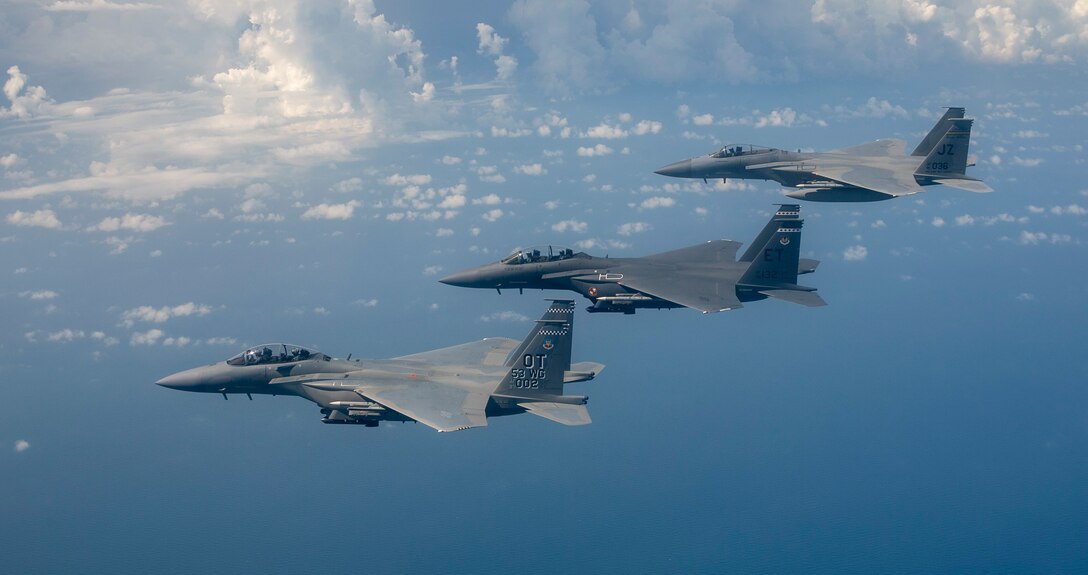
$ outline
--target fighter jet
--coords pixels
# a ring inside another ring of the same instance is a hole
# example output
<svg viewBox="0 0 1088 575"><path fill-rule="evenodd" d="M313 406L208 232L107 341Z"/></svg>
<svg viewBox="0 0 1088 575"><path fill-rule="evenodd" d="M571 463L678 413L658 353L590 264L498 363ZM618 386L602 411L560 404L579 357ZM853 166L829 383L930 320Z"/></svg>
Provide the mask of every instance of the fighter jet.
<svg viewBox="0 0 1088 575"><path fill-rule="evenodd" d="M739 260L736 255L741 242L719 240L640 258L600 258L566 248L551 246L516 250L501 261L452 274L438 281L453 286L496 289L501 294L503 289L554 289L578 292L590 300L589 312L620 312L631 315L639 308L670 308L687 307L710 313L740 308L743 303L771 297L811 307L826 305L813 288L797 285L797 275L814 271L820 262L799 257L802 222L798 205L783 205Z"/></svg>
<svg viewBox="0 0 1088 575"><path fill-rule="evenodd" d="M179 390L223 394L246 394L252 401L252 394L298 396L318 404L325 423L377 426L380 421L417 421L444 433L488 425L486 418L527 412L566 425L582 425L592 423L586 408L587 396L563 394L565 384L592 380L605 366L594 362L571 363L574 302L569 300L552 300L550 307L524 340L490 338L436 350L388 359L366 360L337 359L311 349L279 343L255 346L225 361L176 373L156 381L158 385Z"/></svg>
<svg viewBox="0 0 1088 575"><path fill-rule="evenodd" d="M939 184L976 192L992 192L991 188L980 180L965 175L966 167L975 165L968 152L972 119L964 119L964 107L949 109L909 156L905 155L906 144L903 140L885 139L858 146L819 153L805 153L748 145L728 145L711 154L669 164L654 171L661 175L686 178L727 178L772 180L795 190L785 193L790 197L809 201L842 202L880 201L924 191L924 187Z"/></svg>

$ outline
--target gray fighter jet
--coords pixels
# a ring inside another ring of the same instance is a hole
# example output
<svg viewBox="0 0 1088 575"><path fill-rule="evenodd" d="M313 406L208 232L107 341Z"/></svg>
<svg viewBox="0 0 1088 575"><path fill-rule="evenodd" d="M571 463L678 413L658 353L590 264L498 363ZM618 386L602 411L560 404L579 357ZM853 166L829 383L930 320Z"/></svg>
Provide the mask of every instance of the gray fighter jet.
<svg viewBox="0 0 1088 575"><path fill-rule="evenodd" d="M452 274L439 280L445 284L464 287L501 289L558 289L578 292L590 300L589 312L618 312L632 314L639 308L667 308L688 307L709 313L741 308L743 303L772 297L811 307L826 305L813 288L797 285L797 275L815 271L819 261L799 258L802 221L798 205L782 205L745 253L735 258L741 242L718 240L642 258L601 258L555 246L515 250L511 255L498 262Z"/></svg>
<svg viewBox="0 0 1088 575"><path fill-rule="evenodd" d="M591 422L586 406L587 396L563 394L565 384L592 380L605 366L590 362L571 364L574 303L568 300L552 300L550 307L523 341L504 338L490 338L446 348L389 359L364 360L337 359L303 347L276 343L256 346L225 361L176 373L155 382L164 387L187 391L227 394L254 394L300 396L319 405L324 423L375 426L381 421L418 421L443 433L488 425L486 418L528 412L565 425L583 425Z"/></svg>
<svg viewBox="0 0 1088 575"><path fill-rule="evenodd" d="M964 119L964 107L950 108L909 156L905 155L906 144L903 140L885 139L858 146L820 153L805 153L747 145L728 145L711 154L677 162L659 168L655 173L666 176L704 179L717 178L758 179L775 181L794 190L785 194L790 197L809 201L846 202L880 201L924 191L924 187L940 184L975 192L991 192L991 188L980 180L965 175L966 167L975 165L968 152L972 119Z"/></svg>

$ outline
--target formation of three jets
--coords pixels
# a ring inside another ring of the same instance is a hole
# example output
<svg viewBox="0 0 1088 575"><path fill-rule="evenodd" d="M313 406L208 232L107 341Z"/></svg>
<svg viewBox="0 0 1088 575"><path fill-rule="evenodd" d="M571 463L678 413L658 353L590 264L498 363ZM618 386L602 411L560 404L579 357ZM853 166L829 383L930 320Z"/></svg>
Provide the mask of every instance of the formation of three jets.
<svg viewBox="0 0 1088 575"><path fill-rule="evenodd" d="M591 362L571 363L574 301L555 299L524 340L493 338L385 360L339 360L316 351L288 344L266 344L252 348L226 361L173 374L155 382L161 386L188 391L230 394L290 395L304 398L319 405L324 423L377 426L379 421L416 421L443 432L487 425L487 418L528 412L566 425L590 424L584 395L564 395L564 385L593 379L605 366ZM740 258L736 256L741 243L722 239L641 258L601 258L553 245L516 251L501 261L447 276L439 281L448 285L495 289L557 289L577 292L592 302L587 311L633 313L636 309L688 307L708 313L737 309L745 302L774 298L812 307L826 305L813 288L797 285L797 276L815 271L820 262L800 257L800 205L783 204ZM751 146L727 146L710 155L667 165L655 173L673 177L767 179L795 189L786 196L813 201L877 201L923 191L923 186L947 185L975 192L992 191L983 182L964 174L970 164L968 145L972 120L964 118L964 108L950 108L908 157L902 140L885 140L825 153L804 153Z"/></svg>

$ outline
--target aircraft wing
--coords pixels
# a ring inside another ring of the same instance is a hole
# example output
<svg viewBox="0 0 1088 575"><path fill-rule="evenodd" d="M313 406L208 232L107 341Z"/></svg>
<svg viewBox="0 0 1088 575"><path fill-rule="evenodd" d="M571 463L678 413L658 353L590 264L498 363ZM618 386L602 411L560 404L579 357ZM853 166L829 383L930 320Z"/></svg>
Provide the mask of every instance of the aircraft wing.
<svg viewBox="0 0 1088 575"><path fill-rule="evenodd" d="M994 190L982 181L976 179L958 178L944 178L934 180L936 183L949 186L968 191L979 193L988 193Z"/></svg>
<svg viewBox="0 0 1088 575"><path fill-rule="evenodd" d="M812 170L814 175L836 181L850 186L869 190L895 197L913 194L924 191L921 185L916 181L913 170L905 170L879 166L865 163L840 164L822 165Z"/></svg>
<svg viewBox="0 0 1088 575"><path fill-rule="evenodd" d="M581 405L547 402L523 402L518 404L528 412L565 425L586 425L592 422L587 409L585 405Z"/></svg>
<svg viewBox="0 0 1088 575"><path fill-rule="evenodd" d="M657 274L648 273L642 274L630 274L625 271L624 278L617 283L621 285L655 297L707 313L713 313L743 307L736 295L735 283L716 279L668 272Z"/></svg>
<svg viewBox="0 0 1088 575"><path fill-rule="evenodd" d="M355 392L360 395L405 415L440 432L449 432L487 425L485 410L490 395L482 391L474 391L456 386L438 382L421 380L408 383L377 383L360 380Z"/></svg>
<svg viewBox="0 0 1088 575"><path fill-rule="evenodd" d="M906 154L905 148L906 142L902 140L894 139L883 139L856 146L834 150L827 153L838 153L853 156L877 157L886 156L902 156Z"/></svg>
<svg viewBox="0 0 1088 575"><path fill-rule="evenodd" d="M742 243L729 240L714 240L705 243L648 256L645 258L665 262L695 262L702 263L731 262L736 261L736 253Z"/></svg>
<svg viewBox="0 0 1088 575"><path fill-rule="evenodd" d="M815 307L826 306L827 304L819 295L811 291L787 290L764 290L759 292L770 297L810 307Z"/></svg>
<svg viewBox="0 0 1088 575"><path fill-rule="evenodd" d="M510 352L519 345L520 341L508 338L495 337L439 349L393 358L401 360L416 361L433 364L487 365L492 366L502 366Z"/></svg>

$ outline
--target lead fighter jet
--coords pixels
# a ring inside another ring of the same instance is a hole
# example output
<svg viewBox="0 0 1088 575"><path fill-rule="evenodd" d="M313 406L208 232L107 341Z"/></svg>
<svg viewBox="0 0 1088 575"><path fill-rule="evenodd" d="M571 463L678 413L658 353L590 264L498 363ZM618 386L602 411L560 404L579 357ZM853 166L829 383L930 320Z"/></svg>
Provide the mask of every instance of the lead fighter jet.
<svg viewBox="0 0 1088 575"><path fill-rule="evenodd" d="M441 283L463 287L501 289L558 289L578 292L590 300L589 312L619 312L632 315L639 308L665 308L688 307L709 313L741 308L743 303L772 297L811 307L827 305L814 289L796 284L798 275L814 271L820 262L799 257L802 222L798 205L782 205L745 253L736 258L740 242L719 240L640 258L602 258L554 246L517 250L501 261L456 273L440 279Z"/></svg>
<svg viewBox="0 0 1088 575"><path fill-rule="evenodd" d="M880 201L924 191L924 187L939 184L975 192L992 192L991 188L980 180L966 175L966 167L975 165L968 152L972 119L964 119L964 107L950 108L909 156L905 155L906 141L891 139L879 140L863 145L820 153L805 153L747 145L728 145L711 154L669 164L654 172L666 176L688 178L758 179L775 181L787 188L795 188L787 196L808 201L847 202Z"/></svg>
<svg viewBox="0 0 1088 575"><path fill-rule="evenodd" d="M252 348L225 361L176 373L156 381L158 385L179 390L227 394L257 394L299 396L319 405L324 423L375 426L381 421L417 421L444 433L488 425L486 418L527 412L566 425L591 424L584 395L563 395L565 384L592 380L605 366L594 362L570 363L573 325L573 301L552 299L550 307L524 340L490 338L446 348L389 359L371 360L338 359L294 345L266 344Z"/></svg>

